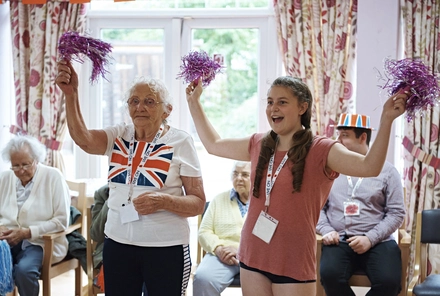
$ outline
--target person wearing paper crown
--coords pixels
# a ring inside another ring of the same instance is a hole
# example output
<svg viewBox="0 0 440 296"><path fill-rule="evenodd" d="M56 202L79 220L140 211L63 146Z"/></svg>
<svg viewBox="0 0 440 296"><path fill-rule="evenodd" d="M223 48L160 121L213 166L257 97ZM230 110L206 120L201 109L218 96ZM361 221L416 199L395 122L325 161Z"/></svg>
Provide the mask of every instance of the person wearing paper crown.
<svg viewBox="0 0 440 296"><path fill-rule="evenodd" d="M402 266L400 250L392 234L401 226L405 215L405 210L401 176L391 163L386 161L378 177L361 178L340 174L333 184L327 201L321 211L316 231L323 236L323 243L320 266L321 281L327 296L348 296L355 295L348 282L354 271L359 270L365 271L371 283L371 291L367 294L373 296L385 295L389 296L398 295L401 289L401 270ZM337 140L351 151L364 155L368 153L372 130L369 116L358 114L341 114L337 127L338 136Z"/></svg>
<svg viewBox="0 0 440 296"><path fill-rule="evenodd" d="M126 106L132 121L129 125L124 123L102 129L88 129L84 122L80 109L78 91L78 76L70 62L63 60L58 62L58 72L56 83L65 95L67 122L70 134L75 143L87 153L109 156L108 180L109 184L108 213L104 231L106 236L103 251L105 295L109 296L134 295L141 295L144 284L150 296L159 295L176 296L185 294L191 270L191 262L189 250L189 225L187 217L195 216L204 212L205 198L200 165L193 140L188 133L168 125L167 120L173 108L170 95L163 82L157 79L141 77L135 80L129 89L126 98Z"/></svg>
<svg viewBox="0 0 440 296"><path fill-rule="evenodd" d="M200 100L203 89L200 81L191 82L186 89L188 105L198 133L203 144L209 153L222 157L251 162L251 188L248 214L242 231L238 256L240 263L240 276L243 296L315 295L316 287L316 226L321 208L325 203L334 179L341 173L352 176L371 177L379 174L384 162L393 121L405 111L407 94L392 95L383 105L380 129L372 147L365 156L351 151L336 141L320 136L314 136L311 129L313 98L309 88L300 78L283 76L274 79L267 92L265 115L271 128L270 132L244 135L237 139L222 139L209 121Z"/></svg>

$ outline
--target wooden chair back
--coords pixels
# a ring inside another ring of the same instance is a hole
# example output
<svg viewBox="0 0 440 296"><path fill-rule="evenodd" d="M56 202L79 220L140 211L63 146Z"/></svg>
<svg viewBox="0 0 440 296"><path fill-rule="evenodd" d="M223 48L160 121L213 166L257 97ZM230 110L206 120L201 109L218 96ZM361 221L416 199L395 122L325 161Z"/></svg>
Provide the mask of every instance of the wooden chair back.
<svg viewBox="0 0 440 296"><path fill-rule="evenodd" d="M87 269L88 285L87 283L88 296L95 296L102 293L100 290L100 288L94 285L94 280L97 275L99 271L94 268L93 259L93 253L96 248L97 244L91 237L90 232L92 221L92 213L93 205L87 208L87 231L88 229L87 236Z"/></svg>
<svg viewBox="0 0 440 296"><path fill-rule="evenodd" d="M428 267L428 245L436 244L440 244L440 233L437 226L440 224L440 209L429 209L417 213L416 221L415 244L415 253L414 255L415 263L413 276L408 286L407 296L418 295L440 295L440 274L433 274L427 275Z"/></svg>
<svg viewBox="0 0 440 296"><path fill-rule="evenodd" d="M206 253L206 252L202 247L200 244L199 240L197 238L197 257L196 262L197 266L199 265L203 257ZM210 202L208 200L205 204L205 208L203 213L198 215L198 225L197 229L200 229L201 221L202 223L203 216L206 211L208 207Z"/></svg>
<svg viewBox="0 0 440 296"><path fill-rule="evenodd" d="M67 258L55 264L52 263L52 256L55 238L72 233L73 231L77 230L84 235L85 228L84 224L86 212L85 209L87 200L86 191L86 183L84 182L66 181L72 196L72 203L81 213L81 219L68 227L65 231L56 233L43 235L44 243L44 253L43 264L40 278L42 279L43 292L43 296L51 296L51 279L67 272L71 270L75 270L75 296L82 296L82 268L78 259L74 258Z"/></svg>

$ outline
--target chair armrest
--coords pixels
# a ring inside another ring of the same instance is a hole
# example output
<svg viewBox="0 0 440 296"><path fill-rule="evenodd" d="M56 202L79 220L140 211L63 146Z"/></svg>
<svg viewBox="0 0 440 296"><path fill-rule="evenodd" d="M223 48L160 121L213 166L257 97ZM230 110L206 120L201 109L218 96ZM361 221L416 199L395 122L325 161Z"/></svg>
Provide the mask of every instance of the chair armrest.
<svg viewBox="0 0 440 296"><path fill-rule="evenodd" d="M321 235L316 233L316 237L317 243L322 244L322 236Z"/></svg>
<svg viewBox="0 0 440 296"><path fill-rule="evenodd" d="M76 230L81 228L82 227L81 223L76 223L74 224L69 226L66 230L54 233L51 233L42 235L43 240L53 240L59 237L64 236L71 233Z"/></svg>
<svg viewBox="0 0 440 296"><path fill-rule="evenodd" d="M322 248L322 237L321 235L316 233L317 250L316 251L316 274L317 278L316 283L316 296L324 296L325 294L324 290L321 284L320 277L320 263Z"/></svg>
<svg viewBox="0 0 440 296"><path fill-rule="evenodd" d="M44 251L43 262L42 273L45 273L50 266L52 266L52 257L54 246L54 241L56 238L64 236L71 233L76 230L81 228L82 226L81 222L78 222L74 224L69 226L66 230L54 233L51 233L42 235L42 237L44 241Z"/></svg>
<svg viewBox="0 0 440 296"><path fill-rule="evenodd" d="M420 279L420 275L418 274L416 275L414 275L410 282L408 286L407 292L407 296L413 296L413 290L414 288L418 283ZM419 273L418 271L417 273Z"/></svg>
<svg viewBox="0 0 440 296"><path fill-rule="evenodd" d="M400 243L399 241L400 246L402 246L409 247L411 243L411 235L407 233L404 229L399 229L399 233Z"/></svg>
<svg viewBox="0 0 440 296"><path fill-rule="evenodd" d="M401 277L401 282L402 290L401 294L405 295L404 292L407 288L407 281L408 269L410 253L411 237L411 235L407 233L405 229L399 229L398 236L399 242L398 242L401 253L402 270Z"/></svg>

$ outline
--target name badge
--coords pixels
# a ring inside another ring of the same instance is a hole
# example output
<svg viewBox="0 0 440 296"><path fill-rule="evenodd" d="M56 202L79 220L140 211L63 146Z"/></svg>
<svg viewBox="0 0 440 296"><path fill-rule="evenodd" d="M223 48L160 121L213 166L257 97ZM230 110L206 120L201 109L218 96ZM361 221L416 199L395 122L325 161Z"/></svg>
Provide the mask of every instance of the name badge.
<svg viewBox="0 0 440 296"><path fill-rule="evenodd" d="M344 216L359 216L360 214L360 203L356 201L347 201L345 202L344 203Z"/></svg>
<svg viewBox="0 0 440 296"><path fill-rule="evenodd" d="M263 211L262 210L257 220L252 232L253 234L261 239L265 242L269 244L273 235L278 224L278 220L277 220L268 214Z"/></svg>
<svg viewBox="0 0 440 296"><path fill-rule="evenodd" d="M130 203L125 204L121 207L119 211L121 220L122 225L123 224L139 220L139 215L137 211L135 209L133 203L130 202Z"/></svg>

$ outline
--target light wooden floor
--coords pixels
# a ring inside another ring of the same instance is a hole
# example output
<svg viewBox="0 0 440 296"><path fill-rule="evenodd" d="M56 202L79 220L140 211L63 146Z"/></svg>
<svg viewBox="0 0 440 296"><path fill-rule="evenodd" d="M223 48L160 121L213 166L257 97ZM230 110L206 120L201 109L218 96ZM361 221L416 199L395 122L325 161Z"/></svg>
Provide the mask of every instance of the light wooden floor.
<svg viewBox="0 0 440 296"><path fill-rule="evenodd" d="M72 271L65 274L52 279L52 296L74 296L74 272ZM228 288L220 295L225 296L241 296L241 289L237 288ZM357 296L364 296L368 292L368 288L361 288L355 287L353 289ZM187 291L187 295L190 296L192 295L192 283L190 280L189 286ZM84 273L83 278L83 285L87 284L87 279ZM42 295L41 288L41 283L40 286L40 296Z"/></svg>

